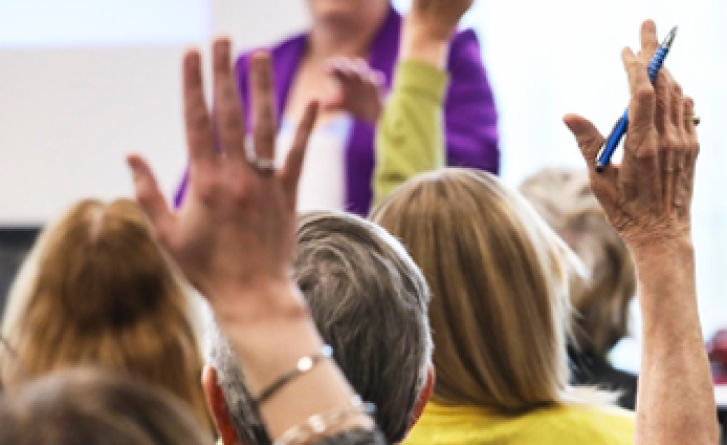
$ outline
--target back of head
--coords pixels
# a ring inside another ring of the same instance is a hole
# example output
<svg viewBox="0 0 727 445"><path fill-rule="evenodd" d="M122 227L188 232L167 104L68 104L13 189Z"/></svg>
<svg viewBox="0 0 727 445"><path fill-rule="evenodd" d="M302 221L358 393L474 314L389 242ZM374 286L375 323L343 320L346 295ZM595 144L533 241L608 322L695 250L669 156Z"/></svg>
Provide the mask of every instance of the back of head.
<svg viewBox="0 0 727 445"><path fill-rule="evenodd" d="M0 402L0 445L199 445L211 443L211 438L206 437L191 415L180 405L178 400L152 387L101 371L85 370L75 370L58 373L29 384L5 396Z"/></svg>
<svg viewBox="0 0 727 445"><path fill-rule="evenodd" d="M576 282L571 294L571 302L579 314L574 334L577 346L589 353L603 358L613 346L628 333L629 306L636 293L636 276L635 267L628 248L608 222L590 187L587 172L582 170L548 168L525 180L520 190L548 223L568 244L581 259L590 272L590 280L586 283Z"/></svg>
<svg viewBox="0 0 727 445"><path fill-rule="evenodd" d="M572 255L561 241L537 216L522 198L507 189L494 176L483 172L461 169L449 169L420 176L405 184L373 211L372 219L404 242L427 279L432 291L430 318L435 347L433 358L437 374L434 397L442 403L476 405L514 412L563 401L568 379L566 344L569 314L567 291Z"/></svg>
<svg viewBox="0 0 727 445"><path fill-rule="evenodd" d="M422 275L399 243L380 228L358 217L340 213L312 213L299 220L298 243L294 257L294 275L307 300L314 320L324 340L333 347L335 359L354 388L365 401L377 404L376 421L391 443L403 440L412 422L415 405L426 381L431 354L431 340L427 318L428 290ZM209 361L215 368L233 421L240 437L249 437L248 429L258 422L249 410L240 372L229 345L217 329L213 328L207 335Z"/></svg>
<svg viewBox="0 0 727 445"><path fill-rule="evenodd" d="M138 377L167 389L193 406L201 420L208 417L199 380L202 363L187 296L152 236L144 216L133 201L119 200L109 204L88 200L76 205L57 222L46 228L23 267L10 296L10 308L3 322L3 332L15 355L6 356L2 367L4 384L10 387L59 369L85 364L102 366Z"/></svg>

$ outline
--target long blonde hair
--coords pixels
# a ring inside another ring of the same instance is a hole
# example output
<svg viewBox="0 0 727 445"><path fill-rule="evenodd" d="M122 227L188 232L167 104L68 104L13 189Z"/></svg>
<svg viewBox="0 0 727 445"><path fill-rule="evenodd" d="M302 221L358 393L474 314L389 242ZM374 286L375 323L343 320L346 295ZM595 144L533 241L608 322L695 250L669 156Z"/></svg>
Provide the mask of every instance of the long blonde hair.
<svg viewBox="0 0 727 445"><path fill-rule="evenodd" d="M372 219L401 239L423 271L432 291L430 317L435 347L433 358L437 374L434 396L439 403L482 406L509 412L520 412L545 405L563 403L573 399L568 386L569 374L566 344L569 332L570 312L568 293L570 276L578 270L578 261L566 246L535 213L520 195L508 190L494 176L483 172L461 169L447 169L418 177L401 187L373 211Z"/></svg>
<svg viewBox="0 0 727 445"><path fill-rule="evenodd" d="M186 402L204 425L211 426L200 381L202 360L189 299L177 277L154 240L144 216L133 201L121 200L108 204L93 200L85 200L72 207L59 221L46 227L23 266L10 294L8 311L4 319L2 332L13 352L2 356L2 383L10 388L57 370L84 365L100 366L138 378L167 390Z"/></svg>

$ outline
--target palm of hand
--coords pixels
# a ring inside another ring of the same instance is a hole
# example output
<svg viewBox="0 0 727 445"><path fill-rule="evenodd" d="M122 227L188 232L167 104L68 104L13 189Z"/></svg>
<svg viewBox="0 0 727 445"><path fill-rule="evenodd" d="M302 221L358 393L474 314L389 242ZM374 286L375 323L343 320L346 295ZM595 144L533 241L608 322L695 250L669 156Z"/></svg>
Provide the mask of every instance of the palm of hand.
<svg viewBox="0 0 727 445"><path fill-rule="evenodd" d="M190 161L189 193L180 212L174 213L168 208L149 166L138 155L130 158L138 201L151 220L160 243L175 261L189 281L215 305L217 317L239 317L241 300L248 304L247 315L276 303L276 294L285 297L291 294L270 291L290 284L288 272L295 240L296 194L308 139L315 122L318 107L315 103L308 105L283 169L272 169L277 127L274 109L275 102L270 59L267 54L257 53L250 61L254 149L247 149L242 109L230 60L230 44L225 39L214 44L214 85L216 109L213 116L208 110L204 98L199 54L191 51L185 59L184 83L185 93L185 115Z"/></svg>

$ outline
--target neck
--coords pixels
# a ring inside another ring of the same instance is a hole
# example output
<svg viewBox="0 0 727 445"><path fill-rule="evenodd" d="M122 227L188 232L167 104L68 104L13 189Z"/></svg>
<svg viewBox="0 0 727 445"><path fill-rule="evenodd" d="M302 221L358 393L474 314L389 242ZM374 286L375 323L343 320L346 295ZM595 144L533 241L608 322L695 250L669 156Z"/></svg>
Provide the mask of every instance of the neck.
<svg viewBox="0 0 727 445"><path fill-rule="evenodd" d="M309 36L309 55L312 59L321 60L337 56L366 57L376 35L386 19L389 11L389 1L377 1L377 7L372 9L365 17L359 17L355 20L344 23L316 23Z"/></svg>

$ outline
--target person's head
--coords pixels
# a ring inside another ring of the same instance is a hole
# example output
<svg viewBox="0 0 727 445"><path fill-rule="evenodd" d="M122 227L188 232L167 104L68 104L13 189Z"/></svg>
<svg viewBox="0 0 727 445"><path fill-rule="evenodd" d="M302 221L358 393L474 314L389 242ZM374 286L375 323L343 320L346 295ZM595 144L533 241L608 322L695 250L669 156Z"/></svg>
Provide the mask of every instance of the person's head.
<svg viewBox="0 0 727 445"><path fill-rule="evenodd" d="M308 5L313 21L314 28L324 28L330 31L334 35L347 32L358 29L366 29L368 24L376 24L386 12L389 7L390 0L307 0Z"/></svg>
<svg viewBox="0 0 727 445"><path fill-rule="evenodd" d="M171 392L189 404L201 421L209 419L199 378L202 370L202 358L194 325L189 296L153 238L145 217L132 200L118 200L109 204L87 199L74 206L56 222L46 228L26 260L10 294L8 311L3 322L3 334L14 354L4 354L1 370L4 387L13 387L59 369L84 365L102 366L147 381Z"/></svg>
<svg viewBox="0 0 727 445"><path fill-rule="evenodd" d="M629 249L608 222L602 209L590 188L587 172L583 170L560 168L548 168L529 178L522 184L520 191L546 221L566 242L580 258L589 270L590 278L585 284L578 282L571 292L571 301L578 314L574 331L576 346L587 352L604 357L616 343L628 334L630 305L636 293L636 271Z"/></svg>
<svg viewBox="0 0 727 445"><path fill-rule="evenodd" d="M196 421L176 398L151 386L110 373L106 370L79 369L59 372L30 383L7 394L0 401L0 445L206 445L211 443L211 437L206 436Z"/></svg>
<svg viewBox="0 0 727 445"><path fill-rule="evenodd" d="M438 375L433 398L444 403L485 406L511 413L547 404L565 401L569 375L566 347L569 319L568 288L570 273L578 263L566 246L533 211L524 199L501 184L496 177L484 172L462 169L447 169L420 176L403 185L374 210L372 219L402 241L423 272L431 288L430 320L435 344L433 360Z"/></svg>
<svg viewBox="0 0 727 445"><path fill-rule="evenodd" d="M294 276L309 305L312 317L324 340L333 347L335 359L357 393L366 401L376 404L376 421L391 443L401 441L420 414L429 396L433 377L430 364L432 346L427 316L429 292L422 275L399 243L382 229L356 216L334 213L314 213L302 217L299 222L298 243L294 257ZM207 360L212 369L205 373L205 390L221 436L228 445L238 438L244 443L255 443L253 431L261 425L250 406L238 361L224 336L211 319L205 336Z"/></svg>

